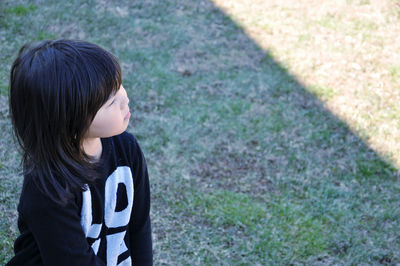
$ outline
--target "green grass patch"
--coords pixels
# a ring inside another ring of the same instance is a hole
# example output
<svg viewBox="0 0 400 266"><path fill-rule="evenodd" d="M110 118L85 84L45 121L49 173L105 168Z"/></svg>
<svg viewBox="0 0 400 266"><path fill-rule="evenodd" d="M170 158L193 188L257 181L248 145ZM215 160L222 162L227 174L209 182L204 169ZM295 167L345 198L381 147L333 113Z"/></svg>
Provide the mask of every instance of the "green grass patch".
<svg viewBox="0 0 400 266"><path fill-rule="evenodd" d="M309 86L308 89L313 95L322 100L325 101L332 99L335 95L335 89L328 86L316 85L312 85L314 86Z"/></svg>
<svg viewBox="0 0 400 266"><path fill-rule="evenodd" d="M56 35L46 32L44 32L40 31L38 34L36 39L38 40L42 40L55 39L56 37Z"/></svg>
<svg viewBox="0 0 400 266"><path fill-rule="evenodd" d="M265 206L255 201L247 195L226 191L216 191L216 193L199 195L193 199L193 205L194 209L198 209L201 214L217 226L228 226L249 227L254 229L255 225L262 219L266 218Z"/></svg>
<svg viewBox="0 0 400 266"><path fill-rule="evenodd" d="M1 83L0 81L0 95L4 95L4 96L8 95L8 93L9 85L4 83Z"/></svg>
<svg viewBox="0 0 400 266"><path fill-rule="evenodd" d="M5 263L10 256L10 254L13 254L13 243L14 243L13 239L14 235L11 236L7 233L6 232L10 229L8 228L2 228L2 229L0 232L0 261L4 263Z"/></svg>
<svg viewBox="0 0 400 266"><path fill-rule="evenodd" d="M25 16L29 14L31 12L37 9L37 6L33 4L28 4L30 5L19 5L11 7L4 9L4 13L7 14L19 16Z"/></svg>
<svg viewBox="0 0 400 266"><path fill-rule="evenodd" d="M206 219L212 227L220 228L220 230L229 230L228 228L233 227L243 232L252 239L241 247L246 250L245 246L253 248L249 252L248 256L253 256L261 259L257 262L264 263L272 261L280 261L283 263L289 263L298 260L303 260L308 257L317 255L326 252L328 248L328 244L329 228L325 226L321 217L314 216L309 213L300 205L291 204L288 199L278 198L271 199L266 202L262 202L251 197L245 194L228 191L219 190L212 193L186 193L187 198L176 206L178 211L183 210L189 211L192 215L200 216Z"/></svg>
<svg viewBox="0 0 400 266"><path fill-rule="evenodd" d="M395 82L400 80L400 65L396 66L391 66L390 69L390 74L392 78L393 82L394 80ZM400 89L400 88L396 88L396 89Z"/></svg>

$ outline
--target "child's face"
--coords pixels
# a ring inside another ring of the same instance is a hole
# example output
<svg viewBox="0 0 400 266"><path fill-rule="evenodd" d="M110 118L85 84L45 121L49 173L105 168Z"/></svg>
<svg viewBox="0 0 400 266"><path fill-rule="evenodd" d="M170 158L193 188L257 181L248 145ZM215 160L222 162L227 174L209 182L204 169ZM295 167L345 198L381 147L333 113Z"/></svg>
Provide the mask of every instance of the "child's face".
<svg viewBox="0 0 400 266"><path fill-rule="evenodd" d="M121 85L120 89L100 108L96 114L94 119L91 124L87 133L86 138L104 138L109 137L120 134L125 131L128 125L130 116L129 105L128 107L129 100L126 92L122 85Z"/></svg>

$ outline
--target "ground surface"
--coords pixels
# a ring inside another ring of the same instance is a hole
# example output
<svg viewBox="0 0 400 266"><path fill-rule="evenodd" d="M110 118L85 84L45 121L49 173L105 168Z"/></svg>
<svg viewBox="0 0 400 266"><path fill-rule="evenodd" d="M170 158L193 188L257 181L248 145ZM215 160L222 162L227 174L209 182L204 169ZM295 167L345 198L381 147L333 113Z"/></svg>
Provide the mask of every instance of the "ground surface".
<svg viewBox="0 0 400 266"><path fill-rule="evenodd" d="M20 46L27 41L55 38L77 38L99 43L120 58L124 74L124 85L130 96L134 113L129 130L137 136L147 157L152 186L152 214L156 265L255 265L288 264L324 265L335 264L400 264L400 232L398 224L400 217L400 188L398 172L400 161L399 107L400 93L400 13L399 2L386 0L297 1L293 0L267 1L205 1L163 1L149 0L127 1L52 1L48 0L26 1L2 0L0 7L0 264L4 264L12 255L12 243L17 235L16 210L21 182L20 157L13 147L7 105L7 88L9 67Z"/></svg>

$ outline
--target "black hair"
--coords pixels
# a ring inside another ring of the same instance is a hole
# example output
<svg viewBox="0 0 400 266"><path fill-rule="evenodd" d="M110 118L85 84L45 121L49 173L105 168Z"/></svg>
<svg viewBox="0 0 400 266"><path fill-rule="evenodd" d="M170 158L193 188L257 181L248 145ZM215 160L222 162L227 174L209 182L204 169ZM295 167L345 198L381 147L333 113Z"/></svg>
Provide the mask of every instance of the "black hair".
<svg viewBox="0 0 400 266"><path fill-rule="evenodd" d="M9 107L15 136L23 152L23 161L24 175L31 177L42 193L57 203L64 204L72 197L75 192L85 190L86 184L92 184L97 178L96 164L90 162L89 156L85 154L82 144L86 133L97 112L110 96L118 90L122 81L121 70L118 60L113 55L96 45L88 42L73 40L46 40L34 45L26 44L20 49L19 54L12 66L10 76Z"/></svg>

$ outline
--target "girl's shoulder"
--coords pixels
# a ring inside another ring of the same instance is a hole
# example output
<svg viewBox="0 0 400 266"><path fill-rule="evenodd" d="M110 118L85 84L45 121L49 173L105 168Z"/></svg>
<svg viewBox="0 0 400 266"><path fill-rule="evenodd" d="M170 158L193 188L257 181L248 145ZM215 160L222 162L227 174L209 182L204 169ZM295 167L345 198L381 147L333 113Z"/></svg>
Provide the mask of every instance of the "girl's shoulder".
<svg viewBox="0 0 400 266"><path fill-rule="evenodd" d="M135 136L128 132L126 131L118 135L111 137L111 138L113 149L118 151L118 152L130 154L136 154L141 153L141 149L137 140Z"/></svg>
<svg viewBox="0 0 400 266"><path fill-rule="evenodd" d="M120 142L126 144L134 145L137 141L134 135L133 134L126 131L118 135L111 137L115 140L114 141Z"/></svg>
<svg viewBox="0 0 400 266"><path fill-rule="evenodd" d="M18 208L18 212L22 215L27 218L32 217L45 216L46 213L51 210L61 209L68 208L77 209L78 207L76 195L68 199L65 199L65 204L61 205L53 200L46 194L50 192L43 191L39 187L34 181L35 175L29 174L24 176L24 180L20 197Z"/></svg>
<svg viewBox="0 0 400 266"><path fill-rule="evenodd" d="M118 165L128 165L130 166L136 163L144 160L144 156L137 140L135 136L130 133L126 131L120 134L106 139L102 139L103 149L103 153L102 157L103 163L115 161Z"/></svg>

